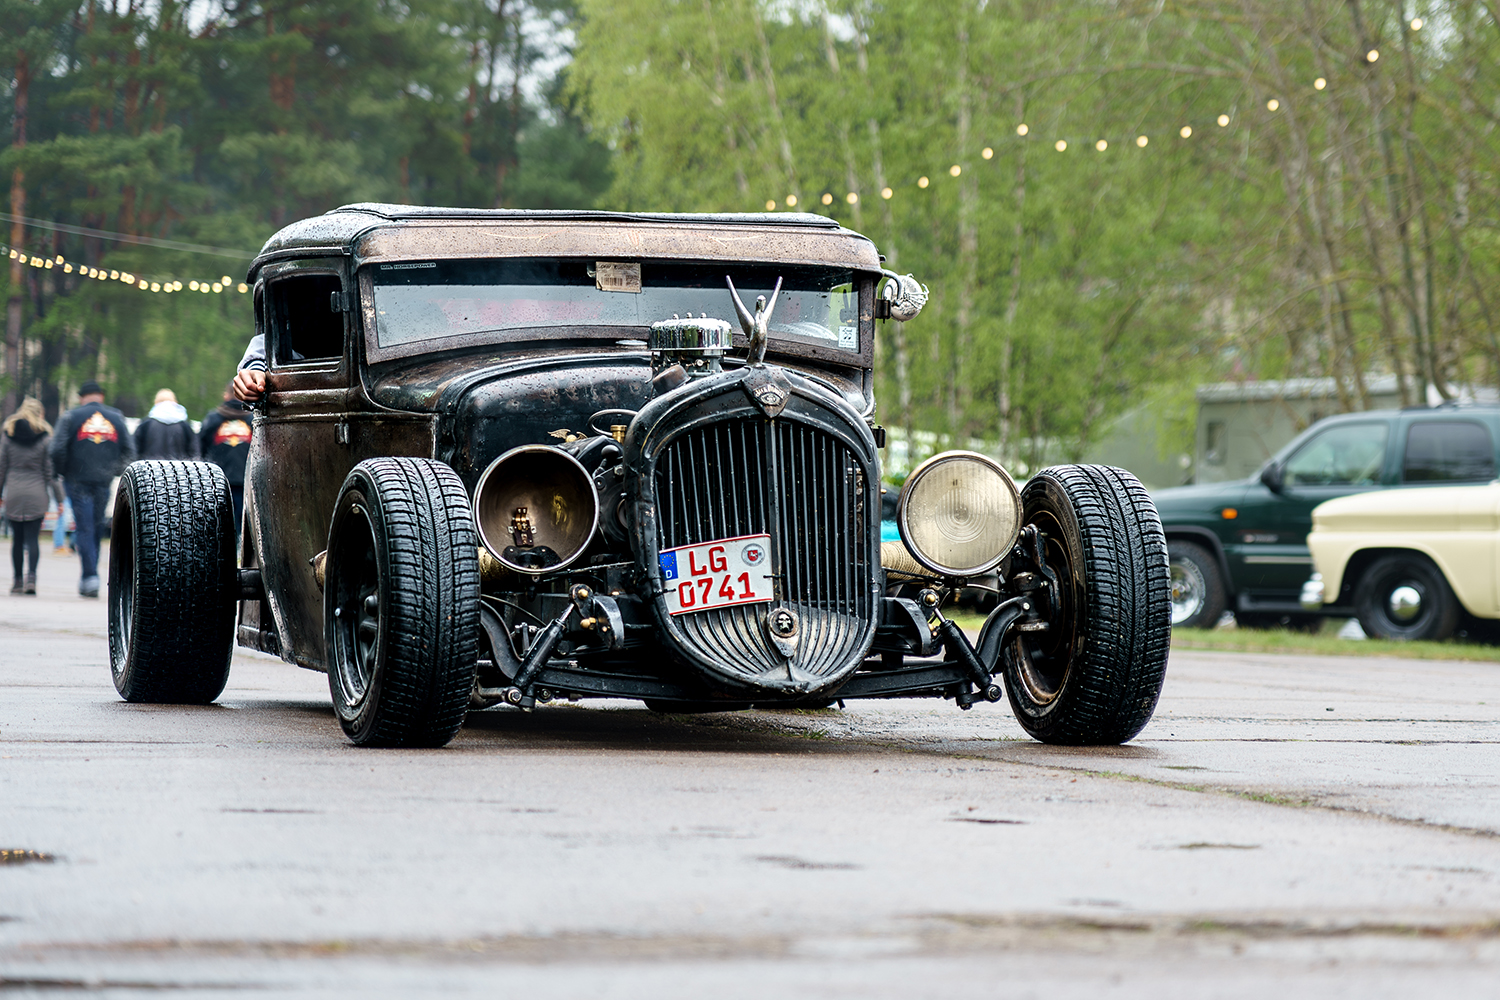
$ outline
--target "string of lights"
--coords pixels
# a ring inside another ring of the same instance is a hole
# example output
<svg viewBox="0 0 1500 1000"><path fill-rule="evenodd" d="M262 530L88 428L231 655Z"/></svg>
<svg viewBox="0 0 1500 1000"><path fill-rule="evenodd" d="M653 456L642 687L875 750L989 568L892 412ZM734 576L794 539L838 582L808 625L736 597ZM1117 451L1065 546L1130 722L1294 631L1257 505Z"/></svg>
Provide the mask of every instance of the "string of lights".
<svg viewBox="0 0 1500 1000"><path fill-rule="evenodd" d="M1186 141L1217 129L1227 129L1233 120L1229 114L1221 113L1210 122L1187 123L1154 135L1144 132L1125 138L1076 137L1060 137L1050 140L1040 139L1028 123L1022 122L1015 125L1013 144L1023 142L1039 142L1050 145L1056 153L1065 153L1071 149L1092 149L1099 154L1118 147L1146 150L1155 139ZM944 172L952 178L961 177L964 166L955 162L943 171L935 171L933 175L923 174L914 179L915 188L928 190ZM799 194L791 193L780 199L768 199L763 206L768 213L782 208L795 209L802 202ZM1281 100L1270 96L1265 103L1266 110L1273 115L1281 110ZM823 206L831 206L837 198L833 192L825 191L815 200ZM891 186L885 186L877 193L881 199L889 201L899 193ZM1317 77L1312 84L1314 91L1325 92L1330 84L1325 77ZM984 161L992 160L997 153L993 145L982 147L979 154ZM1365 61L1374 65L1380 58L1380 50L1372 48L1365 53ZM850 205L858 204L861 198L858 192L850 191L843 195L843 200ZM1409 22L1412 31L1420 31L1424 23L1420 17Z"/></svg>
<svg viewBox="0 0 1500 1000"><path fill-rule="evenodd" d="M168 294L186 291L207 294L230 292L249 293L249 286L243 282L236 283L228 274L204 279L190 279L185 283L181 279L156 277L150 278L122 270L99 268L73 262L61 255L41 255L29 252L22 248L0 243L0 253L22 265L45 270L58 270L65 274L76 274L82 279L119 282L146 292Z"/></svg>

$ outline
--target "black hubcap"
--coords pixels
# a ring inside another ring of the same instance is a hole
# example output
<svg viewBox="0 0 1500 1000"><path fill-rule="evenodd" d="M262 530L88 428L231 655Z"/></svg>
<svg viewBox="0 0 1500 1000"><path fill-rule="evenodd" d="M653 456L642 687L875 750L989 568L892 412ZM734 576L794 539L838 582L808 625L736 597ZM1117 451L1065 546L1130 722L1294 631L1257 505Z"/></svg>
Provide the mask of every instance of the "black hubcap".
<svg viewBox="0 0 1500 1000"><path fill-rule="evenodd" d="M359 704L370 690L380 653L380 614L379 575L372 529L367 513L358 505L345 516L335 552L329 553L329 582L334 600L334 649L330 650L344 704L351 706Z"/></svg>

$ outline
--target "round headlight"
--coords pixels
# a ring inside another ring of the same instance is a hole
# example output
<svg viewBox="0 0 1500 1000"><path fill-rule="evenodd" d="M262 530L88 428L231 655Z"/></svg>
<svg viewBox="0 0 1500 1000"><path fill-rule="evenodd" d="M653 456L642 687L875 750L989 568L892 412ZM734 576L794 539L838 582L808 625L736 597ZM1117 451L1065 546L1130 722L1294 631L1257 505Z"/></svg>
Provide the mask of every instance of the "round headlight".
<svg viewBox="0 0 1500 1000"><path fill-rule="evenodd" d="M913 556L926 567L943 576L970 577L995 569L1018 537L1022 507L1014 480L997 461L976 452L946 452L930 458L911 473L902 489L896 517L901 538Z"/></svg>

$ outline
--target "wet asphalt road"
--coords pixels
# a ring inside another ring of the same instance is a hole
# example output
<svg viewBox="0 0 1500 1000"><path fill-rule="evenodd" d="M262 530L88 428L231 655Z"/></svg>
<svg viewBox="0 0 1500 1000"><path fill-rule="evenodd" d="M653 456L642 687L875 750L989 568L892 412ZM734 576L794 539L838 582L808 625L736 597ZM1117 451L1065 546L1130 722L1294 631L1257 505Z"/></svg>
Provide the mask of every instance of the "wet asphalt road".
<svg viewBox="0 0 1500 1000"><path fill-rule="evenodd" d="M0 598L0 848L38 852L52 859L0 864L0 994L122 996L519 994L531 997L1036 997L1495 996L1500 985L1500 664L1174 653L1157 719L1127 747L1063 751L1028 741L1003 705L960 712L945 702L899 701L820 712L660 717L628 702L480 712L445 751L363 751L347 746L330 712L324 677L241 651L220 704L202 709L120 703L108 679L104 604L73 597L75 562L45 558L40 598Z"/></svg>

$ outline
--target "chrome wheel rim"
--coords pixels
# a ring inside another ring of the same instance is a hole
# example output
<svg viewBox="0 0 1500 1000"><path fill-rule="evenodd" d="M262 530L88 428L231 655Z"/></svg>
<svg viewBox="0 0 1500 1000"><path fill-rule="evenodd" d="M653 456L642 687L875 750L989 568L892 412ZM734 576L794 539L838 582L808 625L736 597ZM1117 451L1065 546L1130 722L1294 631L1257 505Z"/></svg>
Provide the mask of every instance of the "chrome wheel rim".
<svg viewBox="0 0 1500 1000"><path fill-rule="evenodd" d="M1404 583L1392 589L1387 599L1387 612L1393 621L1405 625L1419 617L1423 609L1423 596L1418 587L1410 583Z"/></svg>
<svg viewBox="0 0 1500 1000"><path fill-rule="evenodd" d="M1196 564L1186 560L1173 560L1170 564L1171 610L1171 624L1175 626L1195 616L1203 609L1206 599L1206 582L1202 573Z"/></svg>

